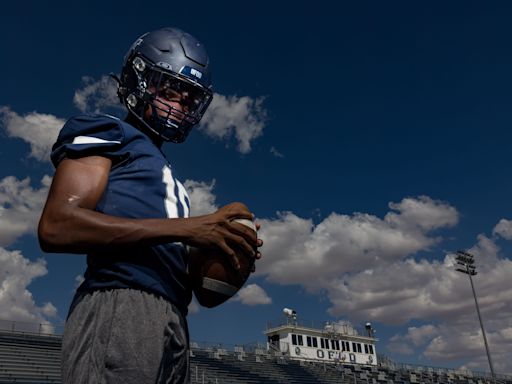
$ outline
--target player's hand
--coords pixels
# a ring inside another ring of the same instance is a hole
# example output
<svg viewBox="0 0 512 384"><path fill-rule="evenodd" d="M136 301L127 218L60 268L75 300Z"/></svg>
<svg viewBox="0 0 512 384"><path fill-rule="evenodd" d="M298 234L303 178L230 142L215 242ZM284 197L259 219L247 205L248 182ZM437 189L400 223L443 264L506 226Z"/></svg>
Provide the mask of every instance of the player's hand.
<svg viewBox="0 0 512 384"><path fill-rule="evenodd" d="M219 248L230 257L235 268L239 268L239 263L237 258L235 249L239 249L250 257L260 258L256 249L263 241L258 240L255 232L244 225L233 222L234 219L246 219L253 220L253 216L246 206L241 203L232 203L220 208L214 213L207 215L196 217L186 219L185 229L185 243L198 248Z"/></svg>

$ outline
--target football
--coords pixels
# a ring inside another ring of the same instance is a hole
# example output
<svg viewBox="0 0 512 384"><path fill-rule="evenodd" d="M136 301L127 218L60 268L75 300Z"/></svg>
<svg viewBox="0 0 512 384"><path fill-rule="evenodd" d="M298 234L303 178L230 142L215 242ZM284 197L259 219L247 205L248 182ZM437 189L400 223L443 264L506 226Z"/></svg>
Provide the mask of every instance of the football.
<svg viewBox="0 0 512 384"><path fill-rule="evenodd" d="M220 250L191 248L189 254L189 274L190 280L194 294L200 305L210 308L220 305L234 295L244 285L253 269L255 260L241 251L237 251L237 257L241 268L237 271L233 266L229 257ZM245 219L233 219L239 225L244 225L256 232L256 228L252 220Z"/></svg>

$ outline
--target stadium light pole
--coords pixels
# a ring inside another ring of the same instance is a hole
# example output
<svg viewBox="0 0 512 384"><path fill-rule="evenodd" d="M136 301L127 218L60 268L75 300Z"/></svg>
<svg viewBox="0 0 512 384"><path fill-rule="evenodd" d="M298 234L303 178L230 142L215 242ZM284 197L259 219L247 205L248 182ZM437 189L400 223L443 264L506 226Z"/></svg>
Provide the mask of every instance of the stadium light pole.
<svg viewBox="0 0 512 384"><path fill-rule="evenodd" d="M455 253L457 254L456 259L458 266L455 270L468 275L470 282L474 298L479 321L481 328L485 346L489 364L492 378L494 383L496 383L494 370L486 336L482 320L476 295L473 282L472 277L477 274L476 268L474 264L474 256L467 252L459 250Z"/></svg>

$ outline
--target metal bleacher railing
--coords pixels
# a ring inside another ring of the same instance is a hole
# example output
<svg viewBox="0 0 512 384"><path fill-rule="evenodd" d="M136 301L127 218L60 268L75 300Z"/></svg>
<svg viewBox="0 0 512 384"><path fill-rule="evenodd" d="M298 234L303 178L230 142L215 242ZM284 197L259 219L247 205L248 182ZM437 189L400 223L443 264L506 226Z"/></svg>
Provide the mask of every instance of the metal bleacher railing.
<svg viewBox="0 0 512 384"><path fill-rule="evenodd" d="M10 320L0 319L0 331L7 331L17 333L22 333L42 335L62 335L64 328L64 324L53 324L49 322L40 322L42 323L34 322L14 321Z"/></svg>

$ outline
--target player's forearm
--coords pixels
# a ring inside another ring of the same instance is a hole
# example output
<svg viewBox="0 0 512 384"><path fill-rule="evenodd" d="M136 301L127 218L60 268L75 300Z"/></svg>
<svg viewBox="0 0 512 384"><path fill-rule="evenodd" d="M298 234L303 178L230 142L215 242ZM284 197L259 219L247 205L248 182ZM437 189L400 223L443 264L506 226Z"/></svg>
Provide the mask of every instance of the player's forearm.
<svg viewBox="0 0 512 384"><path fill-rule="evenodd" d="M39 226L38 234L41 247L45 252L85 253L108 247L128 247L143 244L149 245L173 242L186 240L187 224L187 219L133 219L110 216L84 208L74 208L61 211L58 216L50 217L43 213Z"/></svg>

